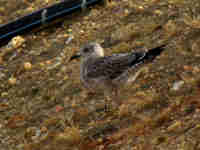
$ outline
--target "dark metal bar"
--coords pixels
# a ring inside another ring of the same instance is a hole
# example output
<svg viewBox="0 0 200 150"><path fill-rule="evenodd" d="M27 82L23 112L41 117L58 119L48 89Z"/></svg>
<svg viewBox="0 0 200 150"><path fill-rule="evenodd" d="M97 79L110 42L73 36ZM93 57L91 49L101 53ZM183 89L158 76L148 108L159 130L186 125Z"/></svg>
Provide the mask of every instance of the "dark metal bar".
<svg viewBox="0 0 200 150"><path fill-rule="evenodd" d="M1 46L3 42L7 41L13 37L17 35L21 34L34 28L41 26L42 24L46 24L60 17L62 17L66 15L68 15L76 11L81 9L82 5L82 0L64 0L64 1L54 5L44 8L25 16L18 19L7 24L1 25L0 26L0 46ZM98 3L104 1L102 0L87 0L86 3L86 5L87 7Z"/></svg>

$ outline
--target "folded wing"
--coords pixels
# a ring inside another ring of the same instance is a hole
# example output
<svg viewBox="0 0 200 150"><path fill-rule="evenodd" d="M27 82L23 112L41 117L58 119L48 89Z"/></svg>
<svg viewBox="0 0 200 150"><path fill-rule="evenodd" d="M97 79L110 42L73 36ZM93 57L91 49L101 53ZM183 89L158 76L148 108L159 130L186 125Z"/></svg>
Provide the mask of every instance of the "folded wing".
<svg viewBox="0 0 200 150"><path fill-rule="evenodd" d="M102 77L110 79L114 79L121 75L124 72L129 68L135 65L140 62L145 55L145 53L144 52L141 52L137 53L121 54L117 54L109 56L108 56L101 58L95 59L95 61L89 63L87 70L87 76L90 78L95 78Z"/></svg>
<svg viewBox="0 0 200 150"><path fill-rule="evenodd" d="M140 64L151 61L163 51L163 49L164 45L156 48L152 49L147 52L137 52L120 54L116 54L109 56L104 57L96 59L95 60L88 63L87 74L88 77L91 78L96 78L101 77L109 79L114 79L118 77L130 68L135 66L138 64Z"/></svg>

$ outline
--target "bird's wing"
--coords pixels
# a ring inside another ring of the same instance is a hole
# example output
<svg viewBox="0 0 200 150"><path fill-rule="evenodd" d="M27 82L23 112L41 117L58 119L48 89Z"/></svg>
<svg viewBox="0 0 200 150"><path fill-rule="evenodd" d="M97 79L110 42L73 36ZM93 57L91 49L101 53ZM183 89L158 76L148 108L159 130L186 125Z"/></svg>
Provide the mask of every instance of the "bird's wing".
<svg viewBox="0 0 200 150"><path fill-rule="evenodd" d="M87 74L88 77L91 78L96 78L101 77L109 79L114 79L118 77L128 69L137 66L138 64L142 64L150 62L156 58L156 56L160 55L166 45L161 45L161 46L148 50L150 51L144 52L138 52L119 54L115 54L101 58L95 59L95 60L88 63Z"/></svg>
<svg viewBox="0 0 200 150"><path fill-rule="evenodd" d="M141 61L143 60L141 59L145 56L145 52L138 52L136 53L117 54L116 54L109 56L108 56L101 58L95 59L95 60L88 63L87 72L87 76L90 78L94 78L103 77L109 79L114 79L118 77L129 68L132 67Z"/></svg>

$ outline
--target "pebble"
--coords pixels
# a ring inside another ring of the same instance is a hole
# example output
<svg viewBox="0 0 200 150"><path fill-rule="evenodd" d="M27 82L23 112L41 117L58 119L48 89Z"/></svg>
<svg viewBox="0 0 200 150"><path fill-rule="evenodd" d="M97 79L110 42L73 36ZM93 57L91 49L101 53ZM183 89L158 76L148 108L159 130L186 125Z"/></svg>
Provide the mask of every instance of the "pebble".
<svg viewBox="0 0 200 150"><path fill-rule="evenodd" d="M63 107L59 105L58 104L55 108L56 113L60 112L64 110L64 107Z"/></svg>
<svg viewBox="0 0 200 150"><path fill-rule="evenodd" d="M41 132L45 133L43 132L47 132L47 127L43 126L44 127L41 127L40 131L41 129Z"/></svg>
<svg viewBox="0 0 200 150"><path fill-rule="evenodd" d="M9 43L13 48L17 48L21 46L25 43L25 39L24 38L20 36L17 36L13 38L12 39Z"/></svg>
<svg viewBox="0 0 200 150"><path fill-rule="evenodd" d="M193 28L199 29L200 27L200 17L199 16L195 17L188 16L186 13L183 20L185 24Z"/></svg>
<svg viewBox="0 0 200 150"><path fill-rule="evenodd" d="M73 128L68 127L66 129L65 127L64 133L61 133L57 136L56 140L62 140L60 141L64 140L66 143L71 144L75 144L79 143L81 138L80 134L80 130L76 128L72 127Z"/></svg>
<svg viewBox="0 0 200 150"><path fill-rule="evenodd" d="M41 130L39 129L37 129L35 133L35 137L37 137L38 138L41 134Z"/></svg>
<svg viewBox="0 0 200 150"><path fill-rule="evenodd" d="M69 44L74 38L73 35L70 35L65 42L65 44Z"/></svg>
<svg viewBox="0 0 200 150"><path fill-rule="evenodd" d="M129 14L129 10L127 9L124 10L125 15L128 15Z"/></svg>
<svg viewBox="0 0 200 150"><path fill-rule="evenodd" d="M50 62L52 63L47 65L49 65L47 68L47 70L50 70L56 68L61 65L62 61L61 63L62 59L59 57L55 58L57 59L55 63Z"/></svg>
<svg viewBox="0 0 200 150"><path fill-rule="evenodd" d="M142 6L138 6L139 11L140 10L144 10L144 7Z"/></svg>
<svg viewBox="0 0 200 150"><path fill-rule="evenodd" d="M8 84L15 85L17 81L18 80L14 77L11 77L12 78L9 78L8 82L10 83Z"/></svg>
<svg viewBox="0 0 200 150"><path fill-rule="evenodd" d="M156 14L160 16L164 13L160 10L158 9L157 9L153 12Z"/></svg>
<svg viewBox="0 0 200 150"><path fill-rule="evenodd" d="M177 121L171 125L166 129L169 131L173 131L178 130L176 129L182 126L182 123L179 121Z"/></svg>
<svg viewBox="0 0 200 150"><path fill-rule="evenodd" d="M25 41L25 39L24 38L20 36L15 36L17 37L12 38L10 42L4 47L4 51L0 53L1 58L2 57L7 54L13 51L18 48L19 48L18 51L19 53L21 51L20 47L22 47L24 45Z"/></svg>
<svg viewBox="0 0 200 150"><path fill-rule="evenodd" d="M24 69L27 70L31 70L32 66L33 65L29 62L25 62L24 65Z"/></svg>
<svg viewBox="0 0 200 150"><path fill-rule="evenodd" d="M129 111L128 105L124 104L122 104L119 108L119 113L118 111L119 115L120 116L124 116L128 115Z"/></svg>
<svg viewBox="0 0 200 150"><path fill-rule="evenodd" d="M69 33L73 32L72 31L72 29L70 28L66 31Z"/></svg>
<svg viewBox="0 0 200 150"><path fill-rule="evenodd" d="M3 64L3 59L0 55L0 64Z"/></svg>
<svg viewBox="0 0 200 150"><path fill-rule="evenodd" d="M184 81L178 81L174 83L172 89L172 90L176 91L180 89L184 83Z"/></svg>
<svg viewBox="0 0 200 150"><path fill-rule="evenodd" d="M167 36L171 36L175 34L176 33L178 28L177 27L174 21L173 20L169 20L163 27L165 31Z"/></svg>
<svg viewBox="0 0 200 150"><path fill-rule="evenodd" d="M5 97L8 96L8 92L2 92L1 95L1 97Z"/></svg>
<svg viewBox="0 0 200 150"><path fill-rule="evenodd" d="M16 146L18 150L19 149L20 150L20 149L24 149L25 145L24 144L20 144Z"/></svg>
<svg viewBox="0 0 200 150"><path fill-rule="evenodd" d="M6 75L5 74L0 72L0 79L3 79Z"/></svg>

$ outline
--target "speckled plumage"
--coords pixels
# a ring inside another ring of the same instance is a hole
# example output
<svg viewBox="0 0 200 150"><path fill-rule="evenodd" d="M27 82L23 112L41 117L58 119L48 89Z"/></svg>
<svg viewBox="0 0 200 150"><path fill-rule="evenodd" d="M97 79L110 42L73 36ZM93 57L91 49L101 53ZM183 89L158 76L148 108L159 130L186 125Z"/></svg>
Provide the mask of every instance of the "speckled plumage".
<svg viewBox="0 0 200 150"><path fill-rule="evenodd" d="M102 47L97 43L89 43L84 46L80 51L80 55L84 57L83 58L81 65L81 72L80 76L81 80L85 87L91 89L113 87L117 87L130 81L130 77L137 73L137 72L142 65L147 63L150 62L164 50L164 45L150 50L146 52L145 51L137 52L124 53L118 54L114 54L110 56L104 56L104 52Z"/></svg>

